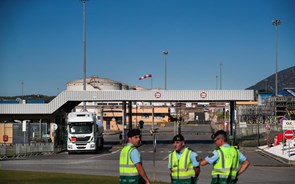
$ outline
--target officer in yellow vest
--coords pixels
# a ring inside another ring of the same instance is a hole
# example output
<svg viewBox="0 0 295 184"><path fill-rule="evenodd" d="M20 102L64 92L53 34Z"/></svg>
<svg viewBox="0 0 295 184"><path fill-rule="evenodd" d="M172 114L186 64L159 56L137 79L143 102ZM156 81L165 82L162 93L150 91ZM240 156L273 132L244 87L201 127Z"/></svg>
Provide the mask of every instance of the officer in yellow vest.
<svg viewBox="0 0 295 184"><path fill-rule="evenodd" d="M197 153L195 152L191 149L187 147L185 147L184 137L180 134L177 135L173 137L173 143L174 151L168 155L168 168L169 168L171 172L170 177L171 175L171 183L174 184L197 184L197 179L199 175L200 171L200 170Z"/></svg>
<svg viewBox="0 0 295 184"><path fill-rule="evenodd" d="M131 129L127 134L128 140L127 145L123 147L123 148L120 153L120 164L119 168L120 172L120 184L150 184L150 181L142 165L142 162L140 153L137 149L141 142L141 134L140 130L136 129Z"/></svg>
<svg viewBox="0 0 295 184"><path fill-rule="evenodd" d="M227 142L227 137L226 132L222 130L219 130L212 135L212 139L214 139L214 141L217 147L217 149L213 151L213 153L205 158L204 160L201 160L200 165L203 166L208 164L213 165L212 175L212 179L211 184L236 184L238 179L237 177L243 173L248 167L250 163L244 155L239 151L237 147L233 146L230 146Z"/></svg>

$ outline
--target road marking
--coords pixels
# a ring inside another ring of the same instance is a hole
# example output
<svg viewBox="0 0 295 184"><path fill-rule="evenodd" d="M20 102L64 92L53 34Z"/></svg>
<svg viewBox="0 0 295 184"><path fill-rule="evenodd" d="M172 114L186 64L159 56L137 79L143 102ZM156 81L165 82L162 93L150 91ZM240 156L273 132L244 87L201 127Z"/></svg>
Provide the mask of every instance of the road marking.
<svg viewBox="0 0 295 184"><path fill-rule="evenodd" d="M117 153L118 152L122 150L120 149L119 149L115 151L110 153L96 156L85 159L88 160L97 158L110 155Z"/></svg>
<svg viewBox="0 0 295 184"><path fill-rule="evenodd" d="M161 160L163 160L163 161L168 159L169 155L167 156Z"/></svg>

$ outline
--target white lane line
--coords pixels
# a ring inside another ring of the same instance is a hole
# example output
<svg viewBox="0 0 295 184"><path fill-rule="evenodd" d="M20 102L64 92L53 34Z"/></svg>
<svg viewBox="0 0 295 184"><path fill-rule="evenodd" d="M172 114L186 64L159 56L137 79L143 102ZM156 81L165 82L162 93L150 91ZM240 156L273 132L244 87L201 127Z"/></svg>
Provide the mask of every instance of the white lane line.
<svg viewBox="0 0 295 184"><path fill-rule="evenodd" d="M170 155L166 156L166 157L162 159L163 161L168 159L168 156Z"/></svg>
<svg viewBox="0 0 295 184"><path fill-rule="evenodd" d="M119 149L115 151L110 153L96 156L87 158L86 160L89 160L101 157L111 155L116 153L122 150L120 149Z"/></svg>

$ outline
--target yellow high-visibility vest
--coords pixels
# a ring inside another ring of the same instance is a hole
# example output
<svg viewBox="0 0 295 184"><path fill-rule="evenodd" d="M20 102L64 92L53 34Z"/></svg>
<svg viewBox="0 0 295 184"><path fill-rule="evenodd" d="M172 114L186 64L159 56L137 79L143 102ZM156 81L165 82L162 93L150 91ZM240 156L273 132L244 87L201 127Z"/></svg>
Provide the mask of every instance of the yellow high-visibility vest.
<svg viewBox="0 0 295 184"><path fill-rule="evenodd" d="M192 151L191 149L185 148L182 153L179 160L177 157L176 151L173 151L173 152L169 154L168 161L171 167L171 175L172 179L190 179L191 177L195 177L195 172L193 166L193 165L190 160L190 158Z"/></svg>
<svg viewBox="0 0 295 184"><path fill-rule="evenodd" d="M217 177L222 178L227 178L230 176L233 178L235 178L240 165L239 161L240 155L240 154L239 150L232 146L228 147L221 146L217 151L219 157L218 161L214 164L212 172L212 177L215 178Z"/></svg>
<svg viewBox="0 0 295 184"><path fill-rule="evenodd" d="M138 176L139 174L135 166L130 157L132 150L136 149L131 145L127 145L126 147L125 145L121 151L120 156L120 167L119 165L120 176Z"/></svg>

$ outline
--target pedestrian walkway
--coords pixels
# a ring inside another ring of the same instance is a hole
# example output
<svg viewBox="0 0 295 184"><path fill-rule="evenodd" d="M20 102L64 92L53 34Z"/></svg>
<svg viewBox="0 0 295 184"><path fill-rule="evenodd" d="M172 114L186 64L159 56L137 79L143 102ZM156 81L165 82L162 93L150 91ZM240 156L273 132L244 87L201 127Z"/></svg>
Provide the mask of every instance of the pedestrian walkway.
<svg viewBox="0 0 295 184"><path fill-rule="evenodd" d="M258 147L258 150L262 152L264 154L282 162L288 164L292 166L295 166L295 145L294 147L295 142L294 140L290 140L284 145L285 144L281 143L278 145L277 145L270 147L267 145L262 146Z"/></svg>

